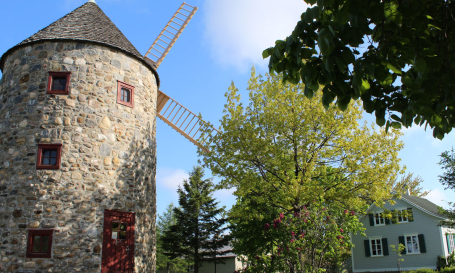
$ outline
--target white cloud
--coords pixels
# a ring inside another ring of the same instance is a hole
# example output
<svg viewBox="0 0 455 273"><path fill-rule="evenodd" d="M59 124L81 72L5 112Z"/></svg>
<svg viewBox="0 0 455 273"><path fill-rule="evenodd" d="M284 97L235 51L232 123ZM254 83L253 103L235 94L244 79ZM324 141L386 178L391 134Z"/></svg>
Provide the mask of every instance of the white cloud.
<svg viewBox="0 0 455 273"><path fill-rule="evenodd" d="M301 0L232 0L228 1L206 0L204 7L205 13L205 39L209 44L212 56L216 61L224 65L234 67L243 71L250 69L253 64L263 68L267 66L268 60L262 60L262 51L267 48L273 46L276 40L283 39L290 35L296 24L300 19L301 13L305 11L308 6Z"/></svg>
<svg viewBox="0 0 455 273"><path fill-rule="evenodd" d="M424 197L428 200L439 206L448 208L447 198L444 192L436 188L436 189L431 190L429 194L426 196Z"/></svg>
<svg viewBox="0 0 455 273"><path fill-rule="evenodd" d="M186 171L180 169L176 169L158 168L157 173L157 184L164 187L174 191L174 193L177 189L179 185L183 184L183 180L188 179L189 175Z"/></svg>

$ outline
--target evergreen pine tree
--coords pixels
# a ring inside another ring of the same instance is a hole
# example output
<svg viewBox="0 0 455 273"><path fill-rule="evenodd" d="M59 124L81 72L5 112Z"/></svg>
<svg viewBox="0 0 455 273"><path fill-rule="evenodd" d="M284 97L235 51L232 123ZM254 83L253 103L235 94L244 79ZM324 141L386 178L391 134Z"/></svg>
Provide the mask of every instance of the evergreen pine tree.
<svg viewBox="0 0 455 273"><path fill-rule="evenodd" d="M174 213L174 206L172 202L161 215L158 215L158 219L156 229L156 248L157 246L156 255L156 265L157 269L165 269L167 273L174 272L187 272L188 266L188 261L179 257L179 253L166 253L163 247L164 244L169 244L169 242L162 242L166 231L169 231L171 226L175 225L176 219Z"/></svg>
<svg viewBox="0 0 455 273"><path fill-rule="evenodd" d="M184 257L194 264L194 272L198 273L202 259L214 258L218 255L225 254L220 249L229 244L229 236L222 234L226 229L225 225L226 221L224 214L224 207L219 208L218 204L213 197L214 187L212 179L203 179L204 173L203 169L199 166L193 168L188 180L184 180L183 187L179 187L178 191L179 197L179 207L174 209L176 224L171 226L165 233L163 239L163 248L169 256L178 257ZM224 262L221 258L218 263Z"/></svg>

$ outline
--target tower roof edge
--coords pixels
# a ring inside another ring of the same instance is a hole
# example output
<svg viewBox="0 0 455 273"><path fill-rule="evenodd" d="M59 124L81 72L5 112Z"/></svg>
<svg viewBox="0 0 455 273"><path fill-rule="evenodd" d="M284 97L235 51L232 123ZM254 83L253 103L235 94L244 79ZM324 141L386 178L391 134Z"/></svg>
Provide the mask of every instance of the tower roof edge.
<svg viewBox="0 0 455 273"><path fill-rule="evenodd" d="M63 40L86 41L105 45L119 49L141 60L155 75L158 87L160 84L159 76L153 63L147 61L110 19L101 9L94 0L89 0L88 2L46 27L36 33L10 49L1 56L0 61L0 69L3 71L5 61L7 56L14 50L22 46L35 43L41 41L52 41Z"/></svg>

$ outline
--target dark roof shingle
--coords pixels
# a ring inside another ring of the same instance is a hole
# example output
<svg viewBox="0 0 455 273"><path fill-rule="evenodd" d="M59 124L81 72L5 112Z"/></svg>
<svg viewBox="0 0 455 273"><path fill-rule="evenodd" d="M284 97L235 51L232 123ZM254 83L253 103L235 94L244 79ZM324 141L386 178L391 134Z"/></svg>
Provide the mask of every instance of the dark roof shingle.
<svg viewBox="0 0 455 273"><path fill-rule="evenodd" d="M439 213L439 207L435 204L424 198L406 194L402 194L402 199L403 199L409 203L410 203L423 210L440 217L445 218L447 217Z"/></svg>
<svg viewBox="0 0 455 273"><path fill-rule="evenodd" d="M159 87L159 78L154 64L145 59L102 10L98 6L96 3L88 2L51 24L7 51L0 59L0 67L3 71L4 62L8 54L13 50L21 46L40 41L59 40L72 40L87 41L107 45L121 50L139 59L151 69L157 78L157 84Z"/></svg>

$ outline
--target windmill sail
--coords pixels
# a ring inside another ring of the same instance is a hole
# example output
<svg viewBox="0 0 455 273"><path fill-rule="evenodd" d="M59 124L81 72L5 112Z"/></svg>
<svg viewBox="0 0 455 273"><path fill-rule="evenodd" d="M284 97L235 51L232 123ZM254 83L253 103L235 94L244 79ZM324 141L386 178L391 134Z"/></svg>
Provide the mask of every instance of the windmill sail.
<svg viewBox="0 0 455 273"><path fill-rule="evenodd" d="M197 11L198 7L193 7L189 5L184 2L177 11L165 27L152 45L144 56L146 58L150 60L155 64L156 68L158 68L163 60L166 56L187 25Z"/></svg>
<svg viewBox="0 0 455 273"><path fill-rule="evenodd" d="M210 136L214 137L219 131L196 115L161 91L158 91L157 108L157 114L163 121L197 146L207 152L207 148L210 143L208 140ZM208 129L210 131L210 135L202 135L202 132Z"/></svg>

